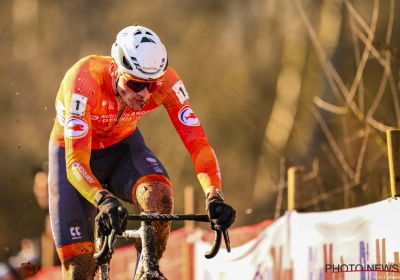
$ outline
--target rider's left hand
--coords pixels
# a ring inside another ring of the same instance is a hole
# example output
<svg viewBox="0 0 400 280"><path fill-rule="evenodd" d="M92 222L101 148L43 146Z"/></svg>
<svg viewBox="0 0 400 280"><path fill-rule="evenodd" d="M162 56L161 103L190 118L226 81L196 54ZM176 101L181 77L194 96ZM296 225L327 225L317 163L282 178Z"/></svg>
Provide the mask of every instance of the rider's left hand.
<svg viewBox="0 0 400 280"><path fill-rule="evenodd" d="M210 220L212 224L213 229L223 231L227 229L235 222L236 212L233 207L225 203L221 197L216 195L207 195L206 202L206 210Z"/></svg>

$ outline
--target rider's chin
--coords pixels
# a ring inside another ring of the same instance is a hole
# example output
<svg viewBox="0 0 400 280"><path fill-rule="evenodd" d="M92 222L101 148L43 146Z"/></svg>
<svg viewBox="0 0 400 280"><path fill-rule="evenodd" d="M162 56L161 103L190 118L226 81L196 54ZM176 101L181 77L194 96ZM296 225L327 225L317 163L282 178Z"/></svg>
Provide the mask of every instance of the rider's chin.
<svg viewBox="0 0 400 280"><path fill-rule="evenodd" d="M147 101L147 100L140 105L140 109L141 109L146 105Z"/></svg>
<svg viewBox="0 0 400 280"><path fill-rule="evenodd" d="M138 103L140 109L142 109L146 104L148 100L144 100L140 103Z"/></svg>
<svg viewBox="0 0 400 280"><path fill-rule="evenodd" d="M142 103L132 102L129 104L132 110L140 110L145 106L146 102L146 101Z"/></svg>

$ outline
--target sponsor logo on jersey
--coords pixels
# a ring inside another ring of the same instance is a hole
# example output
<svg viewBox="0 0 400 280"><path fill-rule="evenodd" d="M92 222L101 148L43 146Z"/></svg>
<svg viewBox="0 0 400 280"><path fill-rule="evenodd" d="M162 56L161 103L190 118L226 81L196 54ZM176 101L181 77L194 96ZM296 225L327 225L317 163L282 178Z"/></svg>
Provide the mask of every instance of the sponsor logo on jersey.
<svg viewBox="0 0 400 280"><path fill-rule="evenodd" d="M106 100L102 100L101 104L101 108L99 109L104 110L106 110L108 108L106 107L108 103Z"/></svg>
<svg viewBox="0 0 400 280"><path fill-rule="evenodd" d="M148 110L142 110L138 111L133 111L130 113L125 113L124 115L128 117L129 116L141 116L148 112Z"/></svg>
<svg viewBox="0 0 400 280"><path fill-rule="evenodd" d="M71 227L70 228L70 233L71 235L73 240L77 239L81 239L80 227L78 226L73 226Z"/></svg>
<svg viewBox="0 0 400 280"><path fill-rule="evenodd" d="M104 122L117 121L117 114L103 114L101 115L91 115L91 120L94 121ZM147 110L143 111L134 111L129 113L125 113L120 117L119 121L128 121L132 120L132 117L137 116L141 116L148 112Z"/></svg>
<svg viewBox="0 0 400 280"><path fill-rule="evenodd" d="M75 116L71 116L67 121L64 127L64 135L68 138L72 139L76 139L84 137L88 132L88 126L87 122L83 119L79 117Z"/></svg>
<svg viewBox="0 0 400 280"><path fill-rule="evenodd" d="M156 159L151 157L147 157L146 159L148 162L155 163L156 161Z"/></svg>
<svg viewBox="0 0 400 280"><path fill-rule="evenodd" d="M154 167L154 170L159 173L163 173L163 172L162 168L158 167Z"/></svg>
<svg viewBox="0 0 400 280"><path fill-rule="evenodd" d="M80 162L75 162L71 165L71 169L78 181L81 181L83 177L84 178L90 183L95 183L95 181L87 172Z"/></svg>
<svg viewBox="0 0 400 280"><path fill-rule="evenodd" d="M105 114L103 115L91 115L91 120L103 122L116 121L117 119L117 114Z"/></svg>
<svg viewBox="0 0 400 280"><path fill-rule="evenodd" d="M182 107L179 112L178 115L179 120L184 124L188 126L199 126L200 124L200 123L197 117L188 104L187 106Z"/></svg>

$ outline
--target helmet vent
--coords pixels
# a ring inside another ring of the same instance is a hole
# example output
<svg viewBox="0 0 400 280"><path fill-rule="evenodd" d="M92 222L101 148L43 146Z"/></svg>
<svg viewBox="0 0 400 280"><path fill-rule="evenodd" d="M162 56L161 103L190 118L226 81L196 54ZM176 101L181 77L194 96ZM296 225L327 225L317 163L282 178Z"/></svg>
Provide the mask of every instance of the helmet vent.
<svg viewBox="0 0 400 280"><path fill-rule="evenodd" d="M131 65L128 60L127 60L123 51L121 47L120 47L118 51L118 55L120 63L126 68L130 70L134 70L133 69Z"/></svg>
<svg viewBox="0 0 400 280"><path fill-rule="evenodd" d="M167 71L166 70L168 66L168 58L167 58L165 66L163 70L163 71Z"/></svg>
<svg viewBox="0 0 400 280"><path fill-rule="evenodd" d="M136 68L137 69L141 69L140 65L138 61L135 57L131 57L131 58L133 61L134 65Z"/></svg>
<svg viewBox="0 0 400 280"><path fill-rule="evenodd" d="M163 58L160 65L160 69L162 69L165 63L165 59Z"/></svg>
<svg viewBox="0 0 400 280"><path fill-rule="evenodd" d="M147 37L143 37L140 43L148 42L155 43L154 41Z"/></svg>

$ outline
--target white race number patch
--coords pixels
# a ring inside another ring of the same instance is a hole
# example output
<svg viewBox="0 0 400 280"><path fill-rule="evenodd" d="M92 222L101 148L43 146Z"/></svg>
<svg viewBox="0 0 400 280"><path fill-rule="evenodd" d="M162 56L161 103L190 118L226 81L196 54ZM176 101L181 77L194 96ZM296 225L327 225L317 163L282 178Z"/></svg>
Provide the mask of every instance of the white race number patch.
<svg viewBox="0 0 400 280"><path fill-rule="evenodd" d="M72 96L72 98L70 106L70 113L73 115L77 116L81 116L81 117L85 115L85 113L87 101L88 98L82 95L83 94L73 93Z"/></svg>
<svg viewBox="0 0 400 280"><path fill-rule="evenodd" d="M184 86L182 81L180 80L179 79L172 87L172 88L175 92L181 104L182 104L189 99L189 96Z"/></svg>
<svg viewBox="0 0 400 280"><path fill-rule="evenodd" d="M187 106L182 107L179 112L178 115L179 120L184 124L188 126L199 126L200 124L200 123L197 117L189 105L185 105Z"/></svg>
<svg viewBox="0 0 400 280"><path fill-rule="evenodd" d="M73 116L71 116L67 121L64 127L64 135L68 138L72 139L76 139L84 137L88 132L88 126L87 122L83 119L79 117Z"/></svg>

